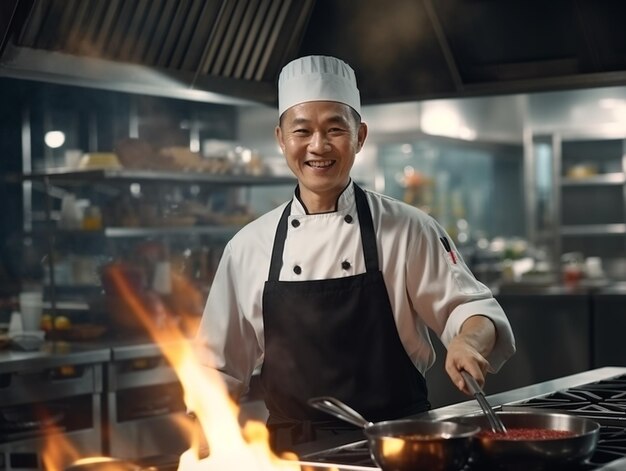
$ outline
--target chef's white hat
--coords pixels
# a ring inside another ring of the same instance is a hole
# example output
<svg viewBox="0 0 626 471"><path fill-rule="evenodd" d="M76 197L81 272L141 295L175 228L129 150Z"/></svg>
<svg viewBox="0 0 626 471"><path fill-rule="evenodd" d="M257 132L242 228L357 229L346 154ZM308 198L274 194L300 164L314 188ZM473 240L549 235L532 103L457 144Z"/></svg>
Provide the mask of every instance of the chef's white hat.
<svg viewBox="0 0 626 471"><path fill-rule="evenodd" d="M284 66L280 74L278 82L278 100L279 116L292 106L309 101L335 101L351 106L357 113L361 114L360 96L354 71L350 66L341 60L334 57L322 56L308 56L296 59Z"/></svg>

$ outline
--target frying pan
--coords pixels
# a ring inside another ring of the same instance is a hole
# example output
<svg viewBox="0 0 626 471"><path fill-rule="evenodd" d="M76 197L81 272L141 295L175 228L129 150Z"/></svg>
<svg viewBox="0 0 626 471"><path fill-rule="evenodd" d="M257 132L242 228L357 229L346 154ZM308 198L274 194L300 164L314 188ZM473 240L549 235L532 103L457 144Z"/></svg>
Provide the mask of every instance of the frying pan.
<svg viewBox="0 0 626 471"><path fill-rule="evenodd" d="M576 416L560 413L521 411L496 412L508 430L520 428L569 431L572 435L562 438L514 440L505 440L492 435L483 436L480 434L475 437L475 459L480 469L511 471L570 469L591 457L598 442L600 426L596 421ZM487 432L491 429L489 422L484 415L455 418L455 422L479 427Z"/></svg>
<svg viewBox="0 0 626 471"><path fill-rule="evenodd" d="M357 412L339 400L331 397L310 398L309 405L340 419L362 428L367 439L371 457L383 471L413 471L419 469L434 471L457 471L465 466L471 455L473 438L480 430L478 426L449 422L435 422L407 419L386 421L374 423L369 422Z"/></svg>
<svg viewBox="0 0 626 471"><path fill-rule="evenodd" d="M108 457L93 457L91 458L83 458L69 465L64 471L141 471L140 467L129 461L125 460Z"/></svg>

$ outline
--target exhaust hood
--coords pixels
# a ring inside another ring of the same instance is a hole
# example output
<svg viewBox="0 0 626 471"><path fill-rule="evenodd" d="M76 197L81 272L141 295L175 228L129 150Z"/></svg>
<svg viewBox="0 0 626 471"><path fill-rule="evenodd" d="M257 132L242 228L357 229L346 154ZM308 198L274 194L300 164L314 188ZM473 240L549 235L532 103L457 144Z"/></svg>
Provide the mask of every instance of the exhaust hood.
<svg viewBox="0 0 626 471"><path fill-rule="evenodd" d="M295 57L308 54L330 54L344 59L356 70L363 103L370 104L453 97L509 94L626 84L626 36L623 32L626 2L618 0L514 0L506 2L491 0L0 0L0 75L208 101L252 102L276 105L276 79L282 66Z"/></svg>
<svg viewBox="0 0 626 471"><path fill-rule="evenodd" d="M368 104L435 98L505 94L626 84L626 36L623 25L626 14L626 2L618 0L511 0L317 0L299 53L333 53L349 62L357 72L361 93Z"/></svg>
<svg viewBox="0 0 626 471"><path fill-rule="evenodd" d="M131 92L216 102L235 103L250 101L272 104L275 100L275 79L282 65L296 54L313 6L312 0L3 0L0 36L0 75Z"/></svg>

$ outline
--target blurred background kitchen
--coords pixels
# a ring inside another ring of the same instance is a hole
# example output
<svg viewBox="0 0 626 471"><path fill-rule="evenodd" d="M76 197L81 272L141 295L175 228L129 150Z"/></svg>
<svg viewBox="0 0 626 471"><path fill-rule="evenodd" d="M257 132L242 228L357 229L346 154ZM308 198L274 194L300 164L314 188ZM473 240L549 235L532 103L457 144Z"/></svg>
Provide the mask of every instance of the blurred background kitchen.
<svg viewBox="0 0 626 471"><path fill-rule="evenodd" d="M357 71L370 136L354 167L353 177L365 186L424 209L446 227L475 276L491 287L510 317L518 339L518 354L487 385L488 392L496 392L606 365L624 365L626 354L622 334L626 329L626 189L625 185L626 93L626 43L620 22L626 12L623 2L465 2L458 0L386 1L384 13L376 1L280 0L199 1L4 0L0 6L0 264L0 324L7 333L15 312L28 308L28 294L40 293L42 309L35 313L43 339L97 345L142 344L150 341L110 276L120 272L156 319L177 322L192 336L224 244L242 225L291 197L295 183L274 141L276 77L282 66L294 57L311 53L333 54L349 62ZM434 406L461 400L442 372L443 349L438 345L440 359L428 376ZM3 335L2 348L26 351L42 347L37 334L20 342Z"/></svg>

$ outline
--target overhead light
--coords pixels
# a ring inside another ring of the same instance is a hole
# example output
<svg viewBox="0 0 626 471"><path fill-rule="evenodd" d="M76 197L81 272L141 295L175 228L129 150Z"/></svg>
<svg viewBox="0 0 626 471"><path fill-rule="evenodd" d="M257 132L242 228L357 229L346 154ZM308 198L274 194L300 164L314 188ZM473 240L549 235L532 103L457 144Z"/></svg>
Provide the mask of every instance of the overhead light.
<svg viewBox="0 0 626 471"><path fill-rule="evenodd" d="M62 146L65 142L65 134L61 131L48 131L44 137L44 141L47 146L51 148L58 148Z"/></svg>
<svg viewBox="0 0 626 471"><path fill-rule="evenodd" d="M458 137L465 140L475 140L476 138L476 131L473 129L469 128L465 126L461 126L458 130Z"/></svg>
<svg viewBox="0 0 626 471"><path fill-rule="evenodd" d="M475 130L467 126L456 108L449 103L441 102L431 103L424 107L421 122L421 126L424 132L428 134L467 140L476 140L477 134Z"/></svg>
<svg viewBox="0 0 626 471"><path fill-rule="evenodd" d="M603 98L598 101L598 103L600 107L608 109L620 107L624 106L626 102L625 100L618 99L614 98Z"/></svg>

